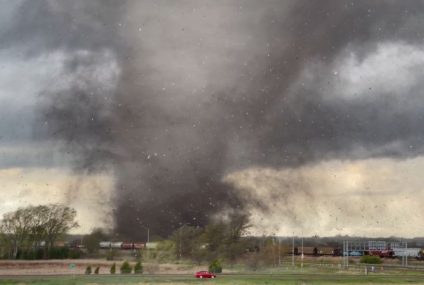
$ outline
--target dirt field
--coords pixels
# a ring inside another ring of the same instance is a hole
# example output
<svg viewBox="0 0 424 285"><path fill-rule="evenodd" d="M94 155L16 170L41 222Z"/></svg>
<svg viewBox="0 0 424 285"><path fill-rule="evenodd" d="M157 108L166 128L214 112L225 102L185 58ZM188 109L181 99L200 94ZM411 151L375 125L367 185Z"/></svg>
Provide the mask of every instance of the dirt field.
<svg viewBox="0 0 424 285"><path fill-rule="evenodd" d="M90 260L80 259L82 260L39 260L31 261L19 260L15 261L9 260L0 260L0 275L52 275L61 274L65 275L74 274L78 275L84 273L87 266L91 265L93 273L96 267L100 267L99 274L109 274L110 268L115 261L116 265L116 272L119 273L119 268L123 261ZM144 272L149 273L190 274L196 271L205 269L204 267L198 266L192 266L173 264L154 264L144 263Z"/></svg>

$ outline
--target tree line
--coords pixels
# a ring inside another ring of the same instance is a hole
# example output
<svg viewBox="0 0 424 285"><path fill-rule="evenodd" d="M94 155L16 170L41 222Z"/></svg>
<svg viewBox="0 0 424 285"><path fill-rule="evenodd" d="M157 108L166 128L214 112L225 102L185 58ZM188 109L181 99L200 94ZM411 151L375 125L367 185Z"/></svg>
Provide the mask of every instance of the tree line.
<svg viewBox="0 0 424 285"><path fill-rule="evenodd" d="M45 205L22 207L15 211L4 214L0 224L0 238L2 254L4 258L23 258L27 259L38 258L48 258L54 254L54 246L56 241L67 233L72 229L78 227L78 223L75 221L76 215L76 211L72 208L58 204Z"/></svg>
<svg viewBox="0 0 424 285"><path fill-rule="evenodd" d="M166 238L157 237L154 241L158 244L155 249L137 251L135 257L138 261L142 259L153 261L153 264L164 262L185 262L190 261L199 264L205 263L220 267L220 261L230 264L242 261L254 270L259 264L272 265L278 264L282 251L288 251L284 249L271 237L263 238L249 236L249 216L244 213L234 212L222 219L214 221L203 227L194 226L187 224L182 225ZM83 251L63 246L54 246L57 241L62 240L70 230L79 226L76 220L76 211L68 206L56 204L29 206L4 214L0 224L0 257L14 259L69 258L77 258L83 255L94 258L104 257L113 261L120 253L114 249L100 251L99 245L100 241L116 239L115 235L98 228L82 238ZM150 271L155 271L151 268L146 269Z"/></svg>
<svg viewBox="0 0 424 285"><path fill-rule="evenodd" d="M198 264L209 264L209 269L218 272L215 268L220 270L222 262L227 265L236 264L244 264L253 271L262 266L276 266L281 264L282 257L290 251L287 244L281 244L277 238L272 236L263 237L251 236L249 232L250 227L248 215L244 213L234 212L224 219L212 222L204 227L191 226L186 224L177 229L166 239L159 241L155 250L145 251L145 259L160 262L178 261L187 262L194 262Z"/></svg>
<svg viewBox="0 0 424 285"><path fill-rule="evenodd" d="M231 262L235 261L239 256L243 254L250 245L248 239L242 238L247 235L249 227L249 217L245 214L236 212L229 215L224 219L219 221L213 222L202 228L185 225L174 231L170 237L170 240L173 244L174 253L178 259L190 259L199 263L203 261L212 261L218 259L225 259Z"/></svg>

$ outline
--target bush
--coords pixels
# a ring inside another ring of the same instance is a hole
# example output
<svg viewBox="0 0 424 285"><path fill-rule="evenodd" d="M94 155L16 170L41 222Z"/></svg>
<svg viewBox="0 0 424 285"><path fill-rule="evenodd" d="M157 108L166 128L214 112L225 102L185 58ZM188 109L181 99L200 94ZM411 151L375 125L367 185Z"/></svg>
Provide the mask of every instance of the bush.
<svg viewBox="0 0 424 285"><path fill-rule="evenodd" d="M140 261L139 261L135 264L134 269L134 273L137 274L142 274L143 272L143 267Z"/></svg>
<svg viewBox="0 0 424 285"><path fill-rule="evenodd" d="M126 261L122 264L122 265L120 269L121 274L131 274L132 270L132 268L130 264Z"/></svg>
<svg viewBox="0 0 424 285"><path fill-rule="evenodd" d="M89 264L86 268L85 273L86 275L90 275L92 273L92 269L90 265Z"/></svg>
<svg viewBox="0 0 424 285"><path fill-rule="evenodd" d="M110 273L113 274L117 273L116 272L116 265L114 262L110 269Z"/></svg>
<svg viewBox="0 0 424 285"><path fill-rule="evenodd" d="M40 248L32 250L23 251L18 249L17 258L18 259L32 260L47 259L79 259L82 255L82 251L78 249L75 249L67 247L55 247L50 249L46 252L44 248Z"/></svg>
<svg viewBox="0 0 424 285"><path fill-rule="evenodd" d="M68 258L71 259L77 259L81 258L81 257L83 253L80 249L73 249L69 250L69 253Z"/></svg>
<svg viewBox="0 0 424 285"><path fill-rule="evenodd" d="M98 275L99 273L99 267L96 267L95 272L94 270L94 274Z"/></svg>
<svg viewBox="0 0 424 285"><path fill-rule="evenodd" d="M169 240L165 240L159 242L154 250L149 250L149 256L145 256L150 259L155 259L159 262L168 263L174 261L176 257L176 249L175 244L173 241Z"/></svg>
<svg viewBox="0 0 424 285"><path fill-rule="evenodd" d="M209 266L209 272L216 273L222 273L222 267L219 261L218 260L214 260Z"/></svg>
<svg viewBox="0 0 424 285"><path fill-rule="evenodd" d="M360 263L371 264L381 264L382 262L381 258L378 256L365 255L361 257L360 262Z"/></svg>
<svg viewBox="0 0 424 285"><path fill-rule="evenodd" d="M18 250L16 259L32 260L37 259L43 259L44 257L44 253L43 249L39 249L35 250L28 250L26 251Z"/></svg>
<svg viewBox="0 0 424 285"><path fill-rule="evenodd" d="M70 249L67 247L52 247L54 248L50 248L48 252L48 258L51 259L64 259L68 258Z"/></svg>

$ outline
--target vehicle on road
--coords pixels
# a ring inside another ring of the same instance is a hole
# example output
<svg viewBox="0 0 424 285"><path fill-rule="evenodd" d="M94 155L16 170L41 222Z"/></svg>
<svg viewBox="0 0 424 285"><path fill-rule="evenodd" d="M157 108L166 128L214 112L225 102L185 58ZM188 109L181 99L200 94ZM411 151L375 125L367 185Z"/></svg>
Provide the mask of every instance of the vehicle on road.
<svg viewBox="0 0 424 285"><path fill-rule="evenodd" d="M206 271L198 271L200 272L196 272L195 277L198 278L216 278L216 275L213 273Z"/></svg>

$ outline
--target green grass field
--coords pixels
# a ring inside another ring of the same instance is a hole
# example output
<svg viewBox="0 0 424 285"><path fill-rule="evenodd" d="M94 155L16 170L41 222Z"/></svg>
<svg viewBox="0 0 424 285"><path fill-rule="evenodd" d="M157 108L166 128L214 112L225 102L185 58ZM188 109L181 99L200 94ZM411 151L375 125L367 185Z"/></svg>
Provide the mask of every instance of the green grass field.
<svg viewBox="0 0 424 285"><path fill-rule="evenodd" d="M405 275L401 274L393 275L370 275L326 274L269 274L253 275L247 274L245 275L220 275L217 279L203 280L196 279L193 277L185 275L161 276L123 276L119 275L113 276L108 275L102 276L78 276L74 277L70 276L34 277L17 277L6 279L0 279L0 284L16 284L23 285L27 284L46 285L54 285L58 284L71 285L80 285L85 284L89 285L104 284L153 284L157 285L166 284L178 284L182 285L187 284L205 284L209 285L214 284L251 285L249 284L294 284L298 285L317 284L424 284L424 275Z"/></svg>

